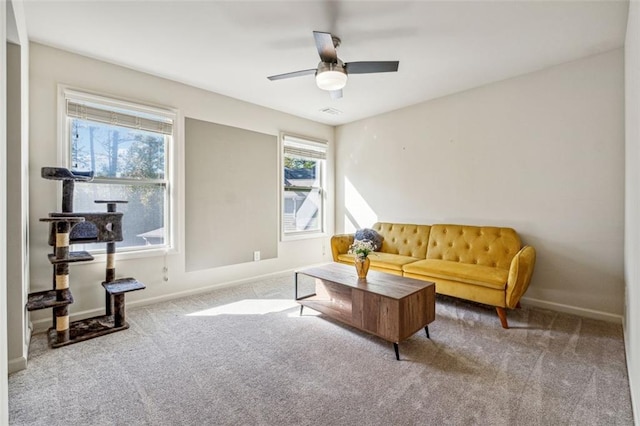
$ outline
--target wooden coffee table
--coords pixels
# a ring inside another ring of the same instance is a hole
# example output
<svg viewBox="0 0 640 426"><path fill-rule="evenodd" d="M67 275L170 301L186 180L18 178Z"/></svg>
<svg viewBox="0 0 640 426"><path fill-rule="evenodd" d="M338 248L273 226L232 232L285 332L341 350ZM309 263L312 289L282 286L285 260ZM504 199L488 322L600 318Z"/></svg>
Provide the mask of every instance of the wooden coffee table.
<svg viewBox="0 0 640 426"><path fill-rule="evenodd" d="M369 270L367 279L358 279L354 266L337 263L333 263L295 271L295 299L301 304L300 315L306 306L360 330L368 332L393 343L397 361L399 358L398 344L424 327L429 339L428 324L435 320L435 287L434 283ZM298 296L298 275L305 275L315 279L315 294Z"/></svg>

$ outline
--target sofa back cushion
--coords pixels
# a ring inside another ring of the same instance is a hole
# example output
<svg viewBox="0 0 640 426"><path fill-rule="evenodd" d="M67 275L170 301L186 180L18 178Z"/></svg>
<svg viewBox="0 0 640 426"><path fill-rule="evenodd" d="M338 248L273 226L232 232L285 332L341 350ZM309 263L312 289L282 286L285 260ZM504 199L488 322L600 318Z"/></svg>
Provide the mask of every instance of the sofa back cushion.
<svg viewBox="0 0 640 426"><path fill-rule="evenodd" d="M426 259L427 247L429 239L430 225L399 224L395 223L379 223L374 224L372 227L382 238L382 247L378 250L385 253L396 254L422 259Z"/></svg>
<svg viewBox="0 0 640 426"><path fill-rule="evenodd" d="M521 247L521 242L515 230L508 228L439 224L441 225L432 225L428 244L427 259L438 259L457 262L509 269L512 258L517 254Z"/></svg>

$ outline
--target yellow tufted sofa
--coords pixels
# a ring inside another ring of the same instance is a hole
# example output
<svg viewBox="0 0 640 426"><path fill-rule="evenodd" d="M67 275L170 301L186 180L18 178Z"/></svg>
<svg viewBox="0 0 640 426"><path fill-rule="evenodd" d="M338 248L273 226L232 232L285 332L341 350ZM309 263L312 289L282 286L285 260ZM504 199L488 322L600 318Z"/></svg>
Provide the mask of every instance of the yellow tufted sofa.
<svg viewBox="0 0 640 426"><path fill-rule="evenodd" d="M535 249L528 245L523 247L516 231L510 228L443 224L427 225L377 223L371 228L378 232L383 239L381 248L369 257L372 269L397 275L434 282L438 293L495 306L503 328L509 328L505 308L515 308L528 287L532 276L536 255ZM354 239L354 234L341 234L332 237L331 242L333 261L353 265L355 257L347 252Z"/></svg>

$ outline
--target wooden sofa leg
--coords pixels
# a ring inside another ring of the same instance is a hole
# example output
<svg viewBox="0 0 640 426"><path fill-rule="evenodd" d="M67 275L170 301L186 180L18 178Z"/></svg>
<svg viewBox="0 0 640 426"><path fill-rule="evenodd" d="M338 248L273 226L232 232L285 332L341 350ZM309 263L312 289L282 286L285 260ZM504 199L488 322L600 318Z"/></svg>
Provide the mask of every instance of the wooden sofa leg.
<svg viewBox="0 0 640 426"><path fill-rule="evenodd" d="M496 310L501 322L502 327L506 329L510 328L508 327L507 316L505 308L500 307L496 307Z"/></svg>

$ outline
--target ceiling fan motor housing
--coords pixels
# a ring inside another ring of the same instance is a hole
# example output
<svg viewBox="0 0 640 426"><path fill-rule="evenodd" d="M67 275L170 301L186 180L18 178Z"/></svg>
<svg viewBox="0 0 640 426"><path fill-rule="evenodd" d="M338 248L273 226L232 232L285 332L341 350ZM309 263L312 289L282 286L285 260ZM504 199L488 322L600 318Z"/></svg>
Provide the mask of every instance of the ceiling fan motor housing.
<svg viewBox="0 0 640 426"><path fill-rule="evenodd" d="M320 62L316 72L316 82L318 87L323 90L333 91L342 89L346 84L348 77L342 61L338 59L337 63Z"/></svg>

